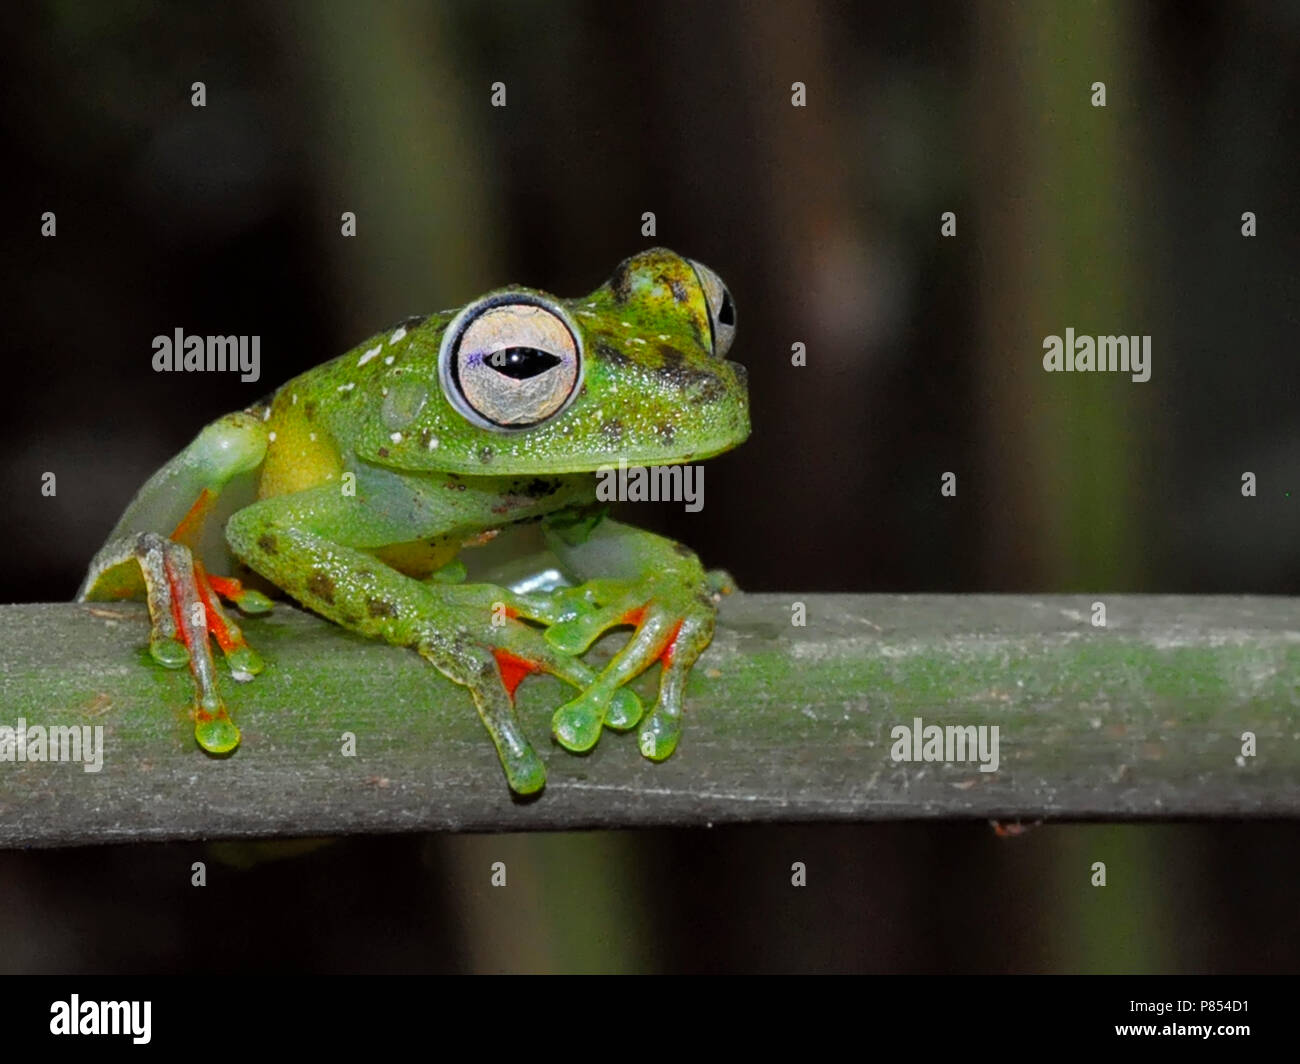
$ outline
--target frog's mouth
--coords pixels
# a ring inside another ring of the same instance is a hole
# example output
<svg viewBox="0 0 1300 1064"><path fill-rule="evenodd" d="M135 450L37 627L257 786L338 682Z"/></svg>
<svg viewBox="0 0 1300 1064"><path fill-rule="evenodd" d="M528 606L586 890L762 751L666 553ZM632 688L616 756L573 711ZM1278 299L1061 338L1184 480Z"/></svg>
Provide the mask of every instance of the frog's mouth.
<svg viewBox="0 0 1300 1064"><path fill-rule="evenodd" d="M557 462L555 472L598 472L613 466L681 465L705 460L735 448L747 439L751 431L745 367L737 363L720 363L734 376L730 383L715 369L699 375L677 395L656 397L655 401L630 404L634 409L621 410L606 402L594 410L575 403L572 438L590 441L584 451Z"/></svg>

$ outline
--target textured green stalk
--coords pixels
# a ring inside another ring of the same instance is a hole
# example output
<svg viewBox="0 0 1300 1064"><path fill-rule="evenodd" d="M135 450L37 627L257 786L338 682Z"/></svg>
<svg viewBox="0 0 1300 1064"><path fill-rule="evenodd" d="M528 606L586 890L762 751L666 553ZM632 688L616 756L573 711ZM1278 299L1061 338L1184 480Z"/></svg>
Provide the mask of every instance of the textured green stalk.
<svg viewBox="0 0 1300 1064"><path fill-rule="evenodd" d="M1091 627L1091 598L1014 596L806 596L808 625L791 627L790 596L751 595L724 601L717 637L691 677L684 737L677 754L659 766L640 758L632 736L606 733L589 756L570 755L546 741L550 714L566 694L550 677L529 678L520 689L521 716L549 763L549 786L536 802L513 801L467 695L412 653L359 638L285 605L245 629L269 668L250 685L221 679L245 741L232 757L217 760L196 749L186 711L189 675L160 669L146 656L147 620L142 606L53 604L0 607L0 726L98 724L105 728L105 760L98 774L74 764L0 762L0 844L63 844L148 838L292 836L407 830L514 830L756 821L861 820L905 817L1154 818L1220 815L1298 815L1300 806L1300 604L1285 598L1107 596L1108 628ZM891 729L916 717L928 724L999 726L1001 767L986 774L975 765L892 761ZM1258 756L1239 759L1245 731L1257 736ZM341 754L344 732L356 735L356 757ZM655 676L638 681L648 694Z"/></svg>

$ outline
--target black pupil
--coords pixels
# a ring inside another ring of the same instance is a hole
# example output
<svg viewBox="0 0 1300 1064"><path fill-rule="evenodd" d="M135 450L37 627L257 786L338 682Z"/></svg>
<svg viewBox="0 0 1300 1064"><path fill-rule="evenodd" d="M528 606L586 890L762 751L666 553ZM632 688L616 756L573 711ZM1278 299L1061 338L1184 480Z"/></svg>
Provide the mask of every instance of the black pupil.
<svg viewBox="0 0 1300 1064"><path fill-rule="evenodd" d="M724 288L723 298L721 306L718 313L718 322L723 325L730 326L734 326L735 322L735 313L730 294Z"/></svg>
<svg viewBox="0 0 1300 1064"><path fill-rule="evenodd" d="M537 376L559 364L561 360L558 356L540 349L525 347L512 347L492 352L487 359L487 364L498 372L515 380L523 380Z"/></svg>

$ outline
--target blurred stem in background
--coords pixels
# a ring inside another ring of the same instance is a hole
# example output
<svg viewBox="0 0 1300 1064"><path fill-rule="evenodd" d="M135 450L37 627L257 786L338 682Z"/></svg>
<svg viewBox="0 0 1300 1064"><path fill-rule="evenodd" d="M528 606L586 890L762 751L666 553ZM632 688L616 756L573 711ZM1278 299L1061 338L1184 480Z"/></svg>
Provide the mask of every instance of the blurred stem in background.
<svg viewBox="0 0 1300 1064"><path fill-rule="evenodd" d="M433 869L450 866L447 878L457 903L458 930L465 952L464 970L476 973L644 973L659 970L660 964L653 951L643 865L646 850L638 836L624 831L595 834L518 834L487 836L430 836L427 844ZM506 886L492 885L493 867L499 861L504 867ZM442 882L429 892L435 896L446 888Z"/></svg>
<svg viewBox="0 0 1300 1064"><path fill-rule="evenodd" d="M280 9L286 55L297 57L297 77L306 115L315 110L316 127L306 140L312 145L318 209L332 221L332 232L339 235L343 211L357 214L357 237L329 241L325 247L347 304L349 333L361 337L402 316L454 305L499 279L501 217L489 175L489 85L471 85L457 75L456 53L447 26L452 12L448 5L407 2L366 5L334 0Z"/></svg>
<svg viewBox="0 0 1300 1064"><path fill-rule="evenodd" d="M983 249L982 406L986 413L985 510L987 585L1005 590L1080 589L1090 591L1139 590L1143 581L1140 468L1130 455L1149 449L1141 406L1161 377L1157 350L1152 383L1137 384L1121 373L1046 373L1041 365L1045 336L1153 333L1144 298L1145 160L1134 150L1141 137L1134 99L1139 9L1105 0L1095 5L985 3L976 13L976 78L970 98L981 179L976 183L978 238ZM1043 851L1042 881L1056 886L1040 899L1046 968L1074 972L1171 970L1177 961L1168 928L1177 925L1176 911L1161 925L1149 919L1151 908L1120 901L1158 893L1173 911L1187 900L1160 888L1159 874L1171 862L1167 836L1142 828L1098 827L1056 833L1056 845ZM1089 870L1096 860L1107 864L1107 887L1092 887ZM1092 104L1096 82L1105 83L1106 107Z"/></svg>
<svg viewBox="0 0 1300 1064"><path fill-rule="evenodd" d="M1007 591L1140 590L1140 493L1128 455L1140 446L1144 426L1138 418L1139 386L1120 374L1047 373L1042 369L1043 339L1049 335L1147 332L1141 293L1141 201L1135 202L1134 110L1120 72L1132 71L1130 9L1126 6L1012 5L989 3L978 10L976 75L970 96L980 178L976 185L976 222L983 266L980 370L987 450L984 467L986 585ZM1107 107L1091 106L1091 85L1106 82Z"/></svg>

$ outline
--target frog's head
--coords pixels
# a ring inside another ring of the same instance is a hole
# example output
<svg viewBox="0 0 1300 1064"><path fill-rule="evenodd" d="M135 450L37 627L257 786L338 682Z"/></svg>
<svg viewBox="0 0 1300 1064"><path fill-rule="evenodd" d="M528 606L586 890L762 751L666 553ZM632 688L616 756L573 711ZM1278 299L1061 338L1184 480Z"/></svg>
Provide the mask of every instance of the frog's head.
<svg viewBox="0 0 1300 1064"><path fill-rule="evenodd" d="M729 293L715 272L665 249L652 249L623 261L604 285L581 299L561 300L539 291L514 286L492 292L456 312L431 317L366 367L379 379L357 397L384 395L357 445L361 457L395 468L485 475L584 472L624 460L630 465L674 464L704 459L740 444L750 433L745 368L726 359L735 331L735 310Z"/></svg>

